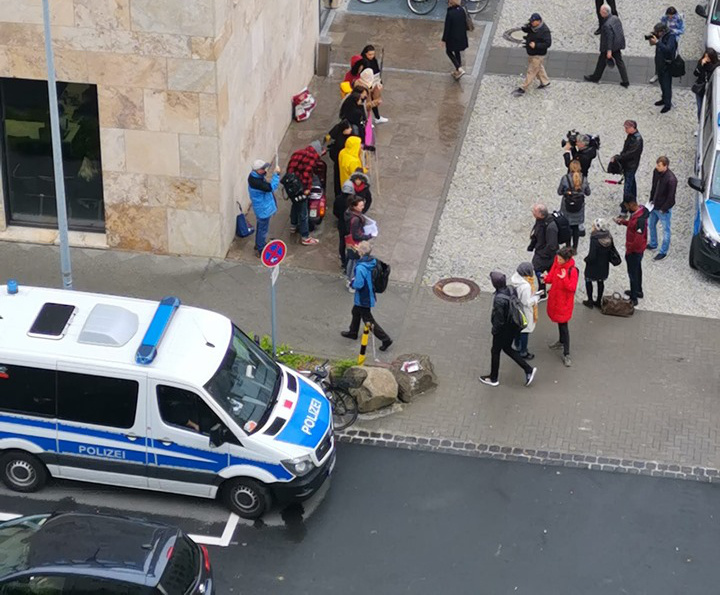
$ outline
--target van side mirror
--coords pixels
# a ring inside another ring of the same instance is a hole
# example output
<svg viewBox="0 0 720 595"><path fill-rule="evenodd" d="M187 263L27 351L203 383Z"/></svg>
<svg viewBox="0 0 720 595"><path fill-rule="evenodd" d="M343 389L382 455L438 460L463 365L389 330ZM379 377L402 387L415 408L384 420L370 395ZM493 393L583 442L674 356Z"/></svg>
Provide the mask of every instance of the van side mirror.
<svg viewBox="0 0 720 595"><path fill-rule="evenodd" d="M703 4L697 4L695 8L695 13L705 19L708 17L707 6Z"/></svg>
<svg viewBox="0 0 720 595"><path fill-rule="evenodd" d="M688 180L688 185L695 190L701 193L703 193L705 189L703 181L699 178L691 177Z"/></svg>
<svg viewBox="0 0 720 595"><path fill-rule="evenodd" d="M218 423L211 427L209 434L209 442L211 447L217 448L223 445L226 441L227 429L224 425Z"/></svg>

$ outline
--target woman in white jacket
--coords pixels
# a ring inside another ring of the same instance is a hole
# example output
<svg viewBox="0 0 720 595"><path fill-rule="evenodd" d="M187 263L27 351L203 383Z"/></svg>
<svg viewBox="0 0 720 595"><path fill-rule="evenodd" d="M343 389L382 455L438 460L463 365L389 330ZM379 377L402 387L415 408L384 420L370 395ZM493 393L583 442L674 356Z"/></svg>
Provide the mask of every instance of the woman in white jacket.
<svg viewBox="0 0 720 595"><path fill-rule="evenodd" d="M538 310L537 306L540 296L536 294L535 284L536 280L532 264L528 262L523 262L518 266L516 271L512 276L510 280L510 284L515 287L519 299L523 306L523 310L528 323L525 329L520 332L516 338L514 343L514 347L524 359L529 360L533 359L535 355L528 351L528 344L529 334L534 331L538 316Z"/></svg>

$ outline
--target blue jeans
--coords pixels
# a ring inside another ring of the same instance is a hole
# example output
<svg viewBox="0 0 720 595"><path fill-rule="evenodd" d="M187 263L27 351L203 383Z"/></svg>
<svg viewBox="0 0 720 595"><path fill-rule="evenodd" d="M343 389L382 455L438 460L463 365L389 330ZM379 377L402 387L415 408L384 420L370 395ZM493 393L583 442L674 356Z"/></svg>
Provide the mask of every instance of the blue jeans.
<svg viewBox="0 0 720 595"><path fill-rule="evenodd" d="M520 332L515 338L514 343L514 349L522 355L528 354L528 347L529 333Z"/></svg>
<svg viewBox="0 0 720 595"><path fill-rule="evenodd" d="M624 182L623 199L631 197L637 199L637 189L635 176L636 170L624 170L624 176L625 180Z"/></svg>
<svg viewBox="0 0 720 595"><path fill-rule="evenodd" d="M306 199L301 202L292 204L290 214L290 220L291 226L299 228L300 233L303 238L309 237L309 223L308 200Z"/></svg>
<svg viewBox="0 0 720 595"><path fill-rule="evenodd" d="M649 218L649 242L648 247L653 248L657 248L658 243L657 232L657 224L660 220L663 230L663 239L660 251L661 254L667 254L670 246L671 236L671 217L672 209L671 209L664 213L657 210L651 211Z"/></svg>
<svg viewBox="0 0 720 595"><path fill-rule="evenodd" d="M705 95L700 95L696 94L697 112L697 118L699 123L701 116L701 112L704 96Z"/></svg>
<svg viewBox="0 0 720 595"><path fill-rule="evenodd" d="M269 229L270 217L265 218L256 218L256 236L255 247L258 252L262 251L265 246L267 242L267 237Z"/></svg>

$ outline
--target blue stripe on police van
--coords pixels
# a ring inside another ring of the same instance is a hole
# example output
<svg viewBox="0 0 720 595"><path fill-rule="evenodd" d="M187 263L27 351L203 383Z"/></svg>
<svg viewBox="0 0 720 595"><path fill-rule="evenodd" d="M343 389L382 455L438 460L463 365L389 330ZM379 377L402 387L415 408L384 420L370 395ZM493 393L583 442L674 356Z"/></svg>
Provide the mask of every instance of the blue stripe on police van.
<svg viewBox="0 0 720 595"><path fill-rule="evenodd" d="M706 206L709 217L714 227L716 232L720 233L720 202L712 200L706 200Z"/></svg>
<svg viewBox="0 0 720 595"><path fill-rule="evenodd" d="M145 437L138 437L131 441L125 434L110 431L98 430L70 425L60 422L58 425L58 430L62 432L74 433L79 435L100 438L117 441L134 445L140 445L144 446L148 443Z"/></svg>
<svg viewBox="0 0 720 595"><path fill-rule="evenodd" d="M258 467L274 475L277 480L290 480L295 477L282 466L279 464L266 463L244 458L230 456L230 465L246 465Z"/></svg>
<svg viewBox="0 0 720 595"><path fill-rule="evenodd" d="M87 457L147 464L147 454L145 449L139 450L111 447L100 445L64 440L59 440L59 447L58 451L60 454L77 455Z"/></svg>
<svg viewBox="0 0 720 595"><path fill-rule="evenodd" d="M330 405L325 396L321 394L302 377L298 377L299 389L297 403L292 416L281 432L277 435L276 439L288 443L312 448L316 448L328 430L330 423Z"/></svg>
<svg viewBox="0 0 720 595"><path fill-rule="evenodd" d="M35 444L40 448L48 452L56 452L57 448L56 439L50 438L42 437L10 432L0 431L0 439L17 438L25 440Z"/></svg>
<svg viewBox="0 0 720 595"><path fill-rule="evenodd" d="M9 423L34 427L45 428L55 430L57 425L54 421L44 421L30 418L4 415L0 415L0 422L4 422Z"/></svg>

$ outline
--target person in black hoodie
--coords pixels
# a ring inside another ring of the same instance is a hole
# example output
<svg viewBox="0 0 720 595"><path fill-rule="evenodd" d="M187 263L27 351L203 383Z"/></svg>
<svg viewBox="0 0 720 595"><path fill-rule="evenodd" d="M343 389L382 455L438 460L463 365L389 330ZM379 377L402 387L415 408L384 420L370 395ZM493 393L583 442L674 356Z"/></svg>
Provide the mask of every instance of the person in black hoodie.
<svg viewBox="0 0 720 595"><path fill-rule="evenodd" d="M325 137L325 142L327 149L327 153L333 164L333 173L334 193L335 199L342 192L338 162L339 152L345 148L345 142L352 133L352 126L347 119L343 119L330 130Z"/></svg>
<svg viewBox="0 0 720 595"><path fill-rule="evenodd" d="M537 13L533 13L530 18L530 22L521 28L526 34L524 43L528 57L528 65L526 78L523 84L511 93L515 97L519 97L524 95L531 84L537 78L540 82L539 89L547 88L550 84L544 65L546 55L548 50L552 44L552 39L551 32L547 25L542 21L541 15Z"/></svg>
<svg viewBox="0 0 720 595"><path fill-rule="evenodd" d="M367 119L366 103L368 95L367 90L354 89L344 100L341 105L339 114L340 120L347 120L353 127L353 135L358 136L363 140L365 137L365 126Z"/></svg>
<svg viewBox="0 0 720 595"><path fill-rule="evenodd" d="M493 298L491 321L492 329L491 370L490 374L478 377L481 383L491 386L498 386L500 354L502 350L519 366L524 370L526 378L525 386L529 386L533 381L537 368L531 367L512 346L513 341L519 331L518 327L513 323L510 312L511 304L510 299L513 294L513 290L507 287L505 274L494 270L490 275L491 282L496 291Z"/></svg>
<svg viewBox="0 0 720 595"><path fill-rule="evenodd" d="M587 308L600 307L604 291L604 283L609 275L609 264L614 253L618 265L622 261L614 245L613 239L603 218L596 218L593 223L591 230L589 251L585 259L585 269L584 273L587 298L583 303ZM593 301L593 282L598 284L597 299Z"/></svg>

